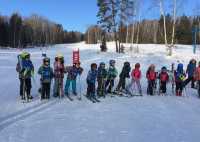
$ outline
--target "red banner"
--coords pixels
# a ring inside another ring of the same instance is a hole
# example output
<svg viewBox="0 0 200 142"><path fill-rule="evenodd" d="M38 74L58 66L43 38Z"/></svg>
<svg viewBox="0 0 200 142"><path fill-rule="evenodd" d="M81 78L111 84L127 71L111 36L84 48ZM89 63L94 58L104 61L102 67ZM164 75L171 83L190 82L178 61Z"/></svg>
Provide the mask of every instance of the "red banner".
<svg viewBox="0 0 200 142"><path fill-rule="evenodd" d="M79 49L75 51L73 51L73 65L75 63L79 63L80 62L80 58Z"/></svg>

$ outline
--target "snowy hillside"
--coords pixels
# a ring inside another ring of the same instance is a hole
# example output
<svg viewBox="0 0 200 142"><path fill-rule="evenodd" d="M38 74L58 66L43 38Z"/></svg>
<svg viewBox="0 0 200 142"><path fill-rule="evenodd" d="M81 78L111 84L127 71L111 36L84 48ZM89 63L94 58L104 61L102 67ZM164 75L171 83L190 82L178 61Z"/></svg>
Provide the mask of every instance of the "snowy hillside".
<svg viewBox="0 0 200 142"><path fill-rule="evenodd" d="M19 84L18 75L15 70L18 55L20 51L16 49L2 49L0 53L0 140L2 142L64 142L68 141L73 142L144 142L199 142L200 137L199 133L200 129L200 101L197 97L197 91L188 87L184 92L184 97L175 97L171 92L171 85L168 83L168 96L147 96L145 93L143 97L135 97L131 98L119 97L101 99L101 102L93 104L85 98L81 101L76 101L70 102L67 98L59 100L52 97L49 102L39 100L37 91L40 85L39 76L35 73L35 78L32 82L32 94L35 98L31 103L23 104L19 99ZM69 66L72 62L72 53L73 49L80 49L81 59L81 64L84 69L82 77L77 82L78 93L85 94L86 86L85 78L92 62L99 63L103 61L108 65L109 59L115 59L117 68L120 73L124 61L130 61L132 68L136 62L140 62L143 76L142 81L142 92L146 93L147 83L145 73L150 64L155 64L158 71L163 65L170 69L172 63L183 62L185 68L191 58L194 58L199 61L200 59L200 51L194 56L192 52L192 46L184 46L180 45L176 47L172 57L166 56L166 48L162 45L140 45L140 54L135 54L129 51L125 54L119 54L115 53L114 43L108 43L109 49L107 53L99 53L99 45L87 45L82 42L77 44L57 45L47 49L47 56L51 58L51 64L53 64L54 58L57 53L62 53L65 58L65 64ZM31 58L37 71L42 62L41 52L40 48L35 48L25 50L31 53ZM117 85L118 80L115 81Z"/></svg>

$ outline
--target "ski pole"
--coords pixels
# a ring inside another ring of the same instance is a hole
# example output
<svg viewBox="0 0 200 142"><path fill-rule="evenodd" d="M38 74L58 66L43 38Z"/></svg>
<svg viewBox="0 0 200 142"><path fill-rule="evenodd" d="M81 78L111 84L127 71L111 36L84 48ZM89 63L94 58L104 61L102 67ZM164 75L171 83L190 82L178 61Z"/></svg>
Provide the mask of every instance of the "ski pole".
<svg viewBox="0 0 200 142"><path fill-rule="evenodd" d="M79 74L79 96L81 100L81 90L82 89L81 82L81 78Z"/></svg>

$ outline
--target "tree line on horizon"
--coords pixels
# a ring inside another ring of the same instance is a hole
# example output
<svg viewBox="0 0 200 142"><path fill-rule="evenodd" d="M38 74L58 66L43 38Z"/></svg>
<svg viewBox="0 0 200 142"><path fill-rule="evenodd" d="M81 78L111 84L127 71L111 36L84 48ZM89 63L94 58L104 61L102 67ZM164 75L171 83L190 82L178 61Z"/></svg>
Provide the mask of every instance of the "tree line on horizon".
<svg viewBox="0 0 200 142"><path fill-rule="evenodd" d="M84 40L84 34L80 32L76 31L70 31L64 30L62 25L51 21L43 17L39 16L35 14L29 17L24 18L17 13L13 13L10 17L0 15L0 47L24 48L28 47L41 46L46 46L56 44L68 43L72 43L79 42Z"/></svg>
<svg viewBox="0 0 200 142"><path fill-rule="evenodd" d="M163 44L165 43L165 39L163 31L164 27L163 26L163 18L161 15L160 19L151 20L145 19L141 21L138 21L133 24L125 25L124 23L121 27L121 32L119 28L117 31L117 34L121 33L120 41L123 43L130 43L153 44ZM197 26L198 26L200 30L200 16L198 16L194 18L190 16L182 15L184 16L177 17L176 22L176 27L174 41L175 44L185 44L189 45L193 44L193 36L192 29ZM86 31L85 35L85 39L86 43L93 44L95 44L101 41L102 41L102 35L104 34L104 30L98 25L91 25ZM167 40L170 41L172 40L171 33L172 35L172 27L173 25L172 20L172 16L168 14L166 16L166 28L170 30L167 31ZM107 41L114 41L114 36L112 33L106 32ZM198 34L197 32L197 43L200 44L200 33ZM131 30L134 28L136 30Z"/></svg>
<svg viewBox="0 0 200 142"><path fill-rule="evenodd" d="M184 44L192 44L192 30L195 26L200 28L200 15L199 11L200 7L200 4L196 4L195 7L191 7L193 10L193 15L191 16L185 15L181 16L178 12L184 12L183 5L187 5L186 4L185 0L171 0L166 2L165 0L148 0L151 6L146 9L144 7L144 1L140 0L97 0L98 11L97 14L98 21L97 22L98 27L102 31L101 35L101 39L107 39L103 41L109 41L111 36L115 42L116 48L116 52L120 53L123 42L131 42L132 44L147 43L164 43L167 49L168 55L172 55L172 50L175 43ZM160 18L153 20L145 19L145 15L149 13L152 9L156 9L156 13L160 15ZM91 26L88 30L90 34ZM138 46L136 51L139 52ZM93 41L89 39L85 41ZM199 39L199 33L197 39ZM93 38L91 35L89 38ZM92 26L95 28L97 26Z"/></svg>

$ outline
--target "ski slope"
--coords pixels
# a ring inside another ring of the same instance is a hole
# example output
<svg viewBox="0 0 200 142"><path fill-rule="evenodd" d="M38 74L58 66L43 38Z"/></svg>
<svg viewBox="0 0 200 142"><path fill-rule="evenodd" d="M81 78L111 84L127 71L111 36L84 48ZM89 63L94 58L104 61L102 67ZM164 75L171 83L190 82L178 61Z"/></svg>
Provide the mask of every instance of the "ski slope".
<svg viewBox="0 0 200 142"><path fill-rule="evenodd" d="M101 99L101 103L92 103L83 97L82 101L75 100L72 102L65 98L62 100L52 98L49 102L46 101L40 102L37 91L39 87L39 77L36 73L32 85L32 94L35 98L32 103L24 104L19 100L19 85L18 76L15 70L17 59L17 55L21 52L17 49L2 49L0 52L0 76L1 80L0 85L0 142L7 142L64 142L68 141L73 142L91 142L89 141L101 142L105 141L112 142L147 142L145 141L154 142L199 142L200 137L199 133L200 129L200 101L197 97L197 91L188 87L184 92L184 97L175 97L171 92L171 85L168 83L168 96L148 96L144 94L144 97L135 97L131 98L119 97ZM192 54L192 46L188 46L178 45L175 49L172 57L166 56L166 48L162 45L139 45L140 51L139 55L127 50L126 54L119 54L115 53L114 43L108 43L109 49L107 53L99 53L99 45L87 45L83 43L72 44L56 45L52 47L47 47L46 53L51 59L51 65L57 53L61 53L65 56L65 65L71 65L72 61L72 51L79 48L80 50L82 67L84 68L84 72L79 81L77 79L77 90L83 95L86 89L86 83L85 79L91 63L99 63L103 61L108 63L111 58L117 61L116 66L120 72L125 61L130 61L133 68L135 63L140 62L143 76L142 81L142 85L143 93L145 93L147 85L145 77L145 73L148 66L153 63L158 71L163 65L170 69L172 63L182 62L186 66L191 58L200 59L199 52L195 55ZM31 54L31 58L37 71L42 62L41 51L38 47L33 49L27 49ZM129 45L125 45L128 50ZM117 84L118 78L115 83Z"/></svg>

